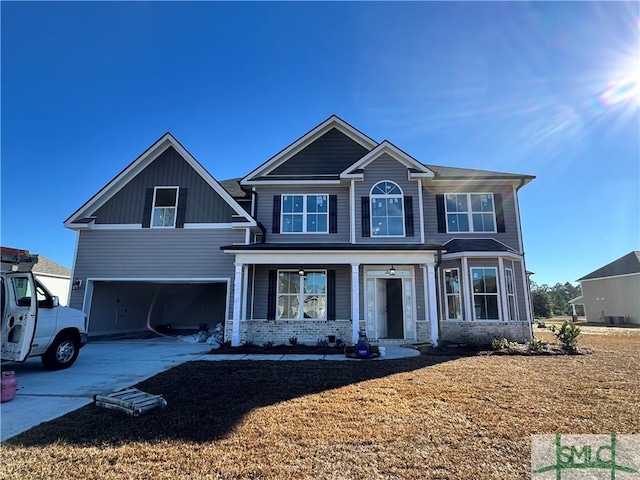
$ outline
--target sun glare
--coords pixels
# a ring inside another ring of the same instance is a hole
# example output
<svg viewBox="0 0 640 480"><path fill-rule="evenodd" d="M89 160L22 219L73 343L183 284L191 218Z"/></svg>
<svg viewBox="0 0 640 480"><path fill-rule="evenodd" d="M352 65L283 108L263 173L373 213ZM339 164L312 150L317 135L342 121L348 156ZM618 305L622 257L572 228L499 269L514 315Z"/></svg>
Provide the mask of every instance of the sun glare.
<svg viewBox="0 0 640 480"><path fill-rule="evenodd" d="M640 59L635 59L625 70L623 74L611 82L600 96L600 100L606 105L612 105L631 100L636 100L640 105Z"/></svg>

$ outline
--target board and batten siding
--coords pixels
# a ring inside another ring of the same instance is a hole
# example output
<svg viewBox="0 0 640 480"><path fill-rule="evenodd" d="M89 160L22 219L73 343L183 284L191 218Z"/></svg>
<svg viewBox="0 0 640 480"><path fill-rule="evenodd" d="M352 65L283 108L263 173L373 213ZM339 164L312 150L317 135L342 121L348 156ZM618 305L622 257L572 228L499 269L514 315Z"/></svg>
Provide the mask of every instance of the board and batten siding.
<svg viewBox="0 0 640 480"><path fill-rule="evenodd" d="M425 240L427 244L443 244L454 238L476 238L480 239L492 238L520 252L519 236L516 207L513 196L514 192L511 185L488 184L475 186L470 186L461 180L460 184L447 186L428 184L424 186L423 195L425 223ZM466 232L438 233L436 195L449 193L498 193L502 195L505 228L505 232L501 233Z"/></svg>
<svg viewBox="0 0 640 480"><path fill-rule="evenodd" d="M364 180L355 182L355 225L356 243L363 244L420 244L420 237L419 196L418 182L408 180L408 168L385 153L364 168ZM399 185L404 197L411 196L412 200L414 225L414 237L362 237L362 217L361 202L362 197L369 197L371 189L376 183L384 180L391 181Z"/></svg>
<svg viewBox="0 0 640 480"><path fill-rule="evenodd" d="M257 220L263 224L266 229L266 243L350 243L349 187L337 185L302 185L298 186L286 185L277 185L275 186L256 186L257 198ZM337 196L337 233L273 233L273 196L285 194L295 195L308 194L324 194Z"/></svg>
<svg viewBox="0 0 640 480"><path fill-rule="evenodd" d="M222 253L220 246L244 242L245 230L217 229L142 229L128 230L80 230L73 278L83 280L80 288L72 291L70 302L72 308L82 309L87 278L137 279L202 278L230 279L233 289L234 267L234 255Z"/></svg>
<svg viewBox="0 0 640 480"><path fill-rule="evenodd" d="M288 176L329 175L335 175L339 174L368 153L367 149L337 129L333 128L269 173L266 177L284 175Z"/></svg>
<svg viewBox="0 0 640 480"><path fill-rule="evenodd" d="M185 218L185 223L230 223L234 212L228 204L183 158L173 147L170 147L130 181L100 208L88 214L95 215L97 224L144 224L145 190L159 186L177 186L188 191Z"/></svg>
<svg viewBox="0 0 640 480"><path fill-rule="evenodd" d="M322 270L336 270L336 276L335 297L336 303L336 320L349 320L351 316L351 270L349 265L305 265L304 266L305 271ZM256 320L267 320L268 306L268 282L269 270L298 270L299 264L293 265L257 265L255 268L255 293L253 297L253 311L252 318ZM276 322L286 322L286 320L276 320Z"/></svg>

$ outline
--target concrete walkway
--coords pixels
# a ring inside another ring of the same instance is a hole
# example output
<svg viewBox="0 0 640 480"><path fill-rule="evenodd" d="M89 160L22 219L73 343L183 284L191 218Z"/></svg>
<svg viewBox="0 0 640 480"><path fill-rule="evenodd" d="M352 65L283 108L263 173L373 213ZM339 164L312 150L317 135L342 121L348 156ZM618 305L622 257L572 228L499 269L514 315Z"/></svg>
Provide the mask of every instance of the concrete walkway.
<svg viewBox="0 0 640 480"><path fill-rule="evenodd" d="M285 361L300 360L363 361L347 358L342 355L237 355L227 354L207 355L212 346L205 344L192 344L183 342L171 337L148 339L101 341L92 341L83 348L75 364L68 369L54 372L44 370L39 358L32 358L23 363L2 363L2 371L14 371L18 382L18 394L13 400L0 404L0 440L5 440L41 423L57 418L92 402L94 394L108 394L136 384L152 376L188 361L200 360L211 361L236 360L252 360ZM374 360L394 359L420 355L416 350L395 346L387 346L385 356Z"/></svg>

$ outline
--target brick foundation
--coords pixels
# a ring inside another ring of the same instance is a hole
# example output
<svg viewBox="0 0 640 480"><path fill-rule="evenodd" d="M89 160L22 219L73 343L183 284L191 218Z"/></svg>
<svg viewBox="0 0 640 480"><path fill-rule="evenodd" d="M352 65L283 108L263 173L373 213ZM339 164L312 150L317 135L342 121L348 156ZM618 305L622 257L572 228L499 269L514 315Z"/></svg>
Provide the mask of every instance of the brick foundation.
<svg viewBox="0 0 640 480"><path fill-rule="evenodd" d="M521 342L528 342L532 339L531 326L528 322L441 322L440 342L450 342L476 344L488 344L495 338L503 336L510 341Z"/></svg>

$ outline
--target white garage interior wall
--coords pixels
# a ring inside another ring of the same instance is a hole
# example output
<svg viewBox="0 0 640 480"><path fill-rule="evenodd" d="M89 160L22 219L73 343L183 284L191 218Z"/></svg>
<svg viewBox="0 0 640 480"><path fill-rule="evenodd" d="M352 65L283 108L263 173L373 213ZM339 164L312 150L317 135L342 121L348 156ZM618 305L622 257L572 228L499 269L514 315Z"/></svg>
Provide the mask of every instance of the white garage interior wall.
<svg viewBox="0 0 640 480"><path fill-rule="evenodd" d="M219 323L224 324L227 315L228 295L227 282L193 283L175 283L139 281L92 281L93 290L89 316L89 336L140 332L165 328L170 325L171 330L188 330L197 329L202 322L212 327Z"/></svg>

